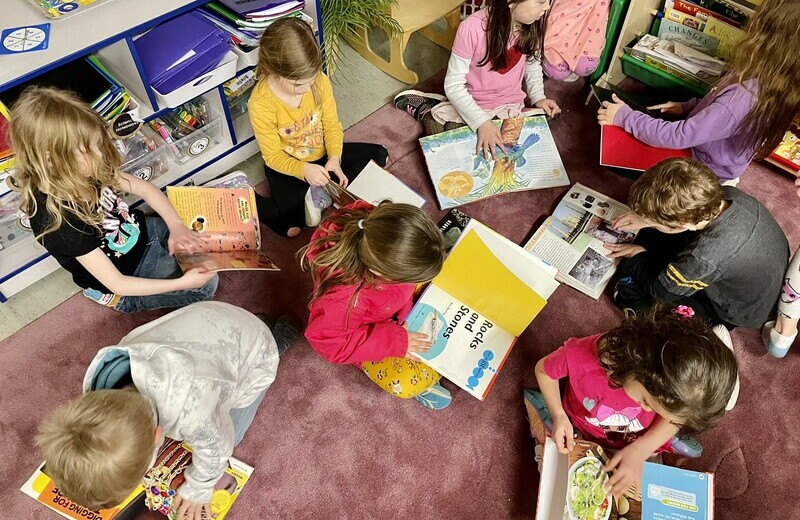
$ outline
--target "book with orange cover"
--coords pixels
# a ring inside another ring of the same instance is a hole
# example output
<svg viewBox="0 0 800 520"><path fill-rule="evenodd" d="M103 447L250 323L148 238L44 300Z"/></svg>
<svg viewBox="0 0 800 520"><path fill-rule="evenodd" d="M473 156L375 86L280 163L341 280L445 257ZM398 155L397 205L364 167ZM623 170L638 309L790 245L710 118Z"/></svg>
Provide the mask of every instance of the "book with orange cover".
<svg viewBox="0 0 800 520"><path fill-rule="evenodd" d="M643 171L667 159L679 157L691 157L691 150L684 149L680 150L654 147L647 145L620 127L613 125L602 125L601 130L600 159L600 165L639 171Z"/></svg>
<svg viewBox="0 0 800 520"><path fill-rule="evenodd" d="M256 207L254 190L249 188L167 187L167 196L185 225L189 228L205 236L203 250L190 252L182 251L176 252L175 257L184 272L199 267L211 271L236 270L279 270L261 250L260 228Z"/></svg>

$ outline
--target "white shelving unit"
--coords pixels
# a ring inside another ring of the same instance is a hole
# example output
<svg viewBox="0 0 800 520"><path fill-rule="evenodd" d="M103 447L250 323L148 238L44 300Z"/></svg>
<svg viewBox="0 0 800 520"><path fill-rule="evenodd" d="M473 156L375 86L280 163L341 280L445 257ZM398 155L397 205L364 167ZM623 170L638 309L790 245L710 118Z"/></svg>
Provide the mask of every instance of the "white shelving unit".
<svg viewBox="0 0 800 520"><path fill-rule="evenodd" d="M2 29L50 23L50 40L47 50L0 57L0 92L28 82L37 76L73 60L95 54L128 91L140 106L139 115L144 119L156 117L162 110L173 107L201 95L207 100L213 114L217 116L219 129L210 136L204 151L185 163L170 162L168 171L152 180L157 186L201 184L218 176L259 151L246 113L231 118L222 85L211 81L187 90L185 98L166 107L160 106L140 65L133 42L138 35L150 28L202 5L209 0L137 0L133 3L125 0L105 0L97 5L61 19L50 19L28 0L2 0ZM58 268L58 263L33 239L33 235L0 223L0 303ZM312 19L320 41L323 39L318 0L307 0L305 11ZM248 65L239 65L236 75L248 69ZM135 205L142 201L130 200Z"/></svg>

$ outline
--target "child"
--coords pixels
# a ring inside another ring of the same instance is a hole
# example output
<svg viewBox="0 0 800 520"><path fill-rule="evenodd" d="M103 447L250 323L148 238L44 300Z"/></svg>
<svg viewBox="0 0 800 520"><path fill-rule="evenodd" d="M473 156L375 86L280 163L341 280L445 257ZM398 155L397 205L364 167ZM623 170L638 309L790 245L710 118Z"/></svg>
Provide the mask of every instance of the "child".
<svg viewBox="0 0 800 520"><path fill-rule="evenodd" d="M429 409L445 408L451 401L450 393L439 384L440 374L410 356L411 352L427 352L431 346L429 338L423 333L409 333L400 321L410 311L416 286L434 278L442 268L445 252L443 236L432 220L421 210L411 205L384 203L376 207L362 201L357 201L338 212L322 223L304 252L304 266L310 269L314 283L309 320L305 335L311 345L322 357L331 362L357 365L376 383L388 392L402 398L414 398Z"/></svg>
<svg viewBox="0 0 800 520"><path fill-rule="evenodd" d="M544 38L544 49L543 70L549 78L570 82L591 75L597 68L604 48L609 12L609 3L605 0L587 0L576 2L569 0L554 0L549 11L547 28Z"/></svg>
<svg viewBox="0 0 800 520"><path fill-rule="evenodd" d="M343 129L339 121L331 84L327 76L321 72L322 55L311 27L298 18L278 19L261 38L257 71L258 81L250 98L248 113L266 165L265 170L271 191L271 199L257 198L260 219L278 234L292 237L300 233L302 225L315 226L320 223L321 211L331 203L323 188L331 179L331 172L342 187L346 187L372 159L382 167L387 163L388 153L381 145L361 143L343 143Z"/></svg>
<svg viewBox="0 0 800 520"><path fill-rule="evenodd" d="M786 356L797 335L798 320L800 320L800 285L800 249L794 255L785 274L783 285L778 302L778 312L776 320L767 322L762 329L762 336L770 354L778 359Z"/></svg>
<svg viewBox="0 0 800 520"><path fill-rule="evenodd" d="M614 290L615 302L622 308L645 309L656 300L686 305L713 324L759 328L775 312L775 297L779 294L788 261L788 242L782 230L767 209L754 198L732 187L721 187L712 171L698 161L690 159L669 159L647 170L631 187L628 203L633 212L617 218L613 226L623 232L646 228L639 236L636 244L606 244L610 257L630 258L622 266L620 279Z"/></svg>
<svg viewBox="0 0 800 520"><path fill-rule="evenodd" d="M217 289L217 274L200 269L193 269L183 274L172 254L179 249L191 251L202 244L201 236L184 225L168 200L156 186L120 171L120 156L102 119L75 95L58 89L33 87L26 90L12 108L10 135L18 163L12 182L21 193L20 208L29 216L32 229L41 245L69 272L88 298L124 313L167 307L177 307L212 298ZM130 209L120 192L128 192L141 198L158 214L145 217L141 211Z"/></svg>
<svg viewBox="0 0 800 520"><path fill-rule="evenodd" d="M766 0L747 23L747 33L737 46L727 75L701 100L693 99L685 103L670 102L648 108L673 116L685 116L684 120L668 122L634 111L615 97L613 103L604 102L598 113L599 124L613 124L623 128L635 137L651 146L678 149L690 148L694 158L706 165L723 181L735 186L752 159L767 157L777 146L796 114L800 113L800 91L792 87L800 82L800 0Z"/></svg>
<svg viewBox="0 0 800 520"><path fill-rule="evenodd" d="M130 494L153 464L156 451L166 437L187 442L193 449L192 463L184 473L186 480L177 491L178 520L200 518L202 508L211 519L210 503L214 486L225 470L229 458L251 424L267 390L275 379L279 357L298 336L288 320L279 318L272 332L259 318L240 308L220 302L202 302L180 309L136 329L123 338L118 345L101 349L95 357L84 378L82 396L58 408L40 426L37 442L44 454L48 472L64 496L92 510L115 506Z"/></svg>
<svg viewBox="0 0 800 520"><path fill-rule="evenodd" d="M568 453L574 446L573 433L575 429L586 439L618 451L603 470L615 470L609 481L610 492L618 497L634 483L640 484L644 463L655 451L686 451L685 440L674 436L681 430L699 432L709 428L724 412L733 392L737 377L737 363L732 351L717 338L705 322L660 304L645 314L629 313L621 325L610 332L578 339L573 338L537 363L535 373L547 409L539 403L540 415L552 417L552 437L560 453ZM558 380L567 378L566 393L562 400Z"/></svg>
<svg viewBox="0 0 800 520"><path fill-rule="evenodd" d="M427 136L467 124L478 136L476 153L483 153L487 159L495 154L495 146L506 152L498 128L490 121L495 118L517 117L525 113L524 101L527 94L531 104L552 117L561 112L555 101L545 98L542 71L543 42L545 14L549 8L549 0L490 0L486 9L474 13L460 24L455 38L444 84L448 102L440 95L423 93L413 90L401 92L395 99L395 107L406 111L423 124ZM525 90L521 89L524 78Z"/></svg>

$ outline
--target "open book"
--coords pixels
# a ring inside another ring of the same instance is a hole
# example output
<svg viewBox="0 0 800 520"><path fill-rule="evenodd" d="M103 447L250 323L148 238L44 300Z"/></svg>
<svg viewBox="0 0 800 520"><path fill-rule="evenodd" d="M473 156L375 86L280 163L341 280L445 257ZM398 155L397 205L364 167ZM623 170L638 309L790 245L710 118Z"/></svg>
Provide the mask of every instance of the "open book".
<svg viewBox="0 0 800 520"><path fill-rule="evenodd" d="M612 225L616 218L630 211L628 207L580 184L576 183L559 203L554 212L533 235L524 248L558 269L557 280L571 286L592 297L598 299L614 272L619 261L610 259L606 255L610 252L603 247L603 243L629 243L634 240L636 233L615 230Z"/></svg>
<svg viewBox="0 0 800 520"><path fill-rule="evenodd" d="M648 462L644 464L641 491L633 487L617 499L604 492L603 487L609 476L600 469L610 458L599 445L585 440L577 440L574 449L568 454L559 453L555 443L549 437L545 440L535 520L712 520L714 505L714 475Z"/></svg>
<svg viewBox="0 0 800 520"><path fill-rule="evenodd" d="M184 272L194 268L203 268L210 271L218 271L244 269L253 270L279 270L260 249L261 244L259 224L256 208L254 190L248 188L167 187L167 196L185 225L207 237L203 251L191 253L177 252L175 257Z"/></svg>
<svg viewBox="0 0 800 520"><path fill-rule="evenodd" d="M22 486L21 491L62 516L74 520L132 520L143 517L147 509L145 504L146 496L144 482L135 488L129 496L119 506L98 510L91 510L72 501L61 494L56 484L47 474L46 464L42 464ZM226 516L254 471L253 467L231 457L225 472L216 485L212 500L212 513L217 515L216 520L223 520ZM176 451L170 461L180 457L180 464L186 466L191 460L191 450L186 444L180 444L180 450ZM170 488L174 490L183 482L182 473L175 477ZM177 441L166 439L162 448L174 446ZM30 518L38 518L44 516L37 513ZM188 452L188 457L179 455L183 452Z"/></svg>
<svg viewBox="0 0 800 520"><path fill-rule="evenodd" d="M498 153L498 160L487 159L481 154L476 154L477 135L467 126L421 138L420 142L440 207L444 210L500 194L568 185L569 179L544 116L531 116L524 118L515 118L493 122L500 127L501 136L508 154Z"/></svg>
<svg viewBox="0 0 800 520"><path fill-rule="evenodd" d="M413 354L457 385L482 401L489 391L517 338L528 326L545 305L547 300L558 285L555 279L556 270L528 254L517 245L472 218L445 261L442 271L425 290L406 318L409 331L427 333L434 343L429 352Z"/></svg>
<svg viewBox="0 0 800 520"><path fill-rule="evenodd" d="M375 205L387 200L396 203L406 203L420 208L426 203L425 199L410 188L398 178L378 165L375 161L370 161L351 184L345 189L333 180L324 186L326 191L331 198L334 206L338 208L346 206L360 199Z"/></svg>

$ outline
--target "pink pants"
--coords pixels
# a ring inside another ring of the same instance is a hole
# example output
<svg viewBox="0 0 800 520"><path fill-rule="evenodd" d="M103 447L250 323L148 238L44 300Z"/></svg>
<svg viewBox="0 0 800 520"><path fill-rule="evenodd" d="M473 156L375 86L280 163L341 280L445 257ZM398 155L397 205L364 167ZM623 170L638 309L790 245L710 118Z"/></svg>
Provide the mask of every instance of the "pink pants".
<svg viewBox="0 0 800 520"><path fill-rule="evenodd" d="M543 60L543 70L548 77L558 80L563 81L573 73L578 76L585 77L591 75L597 68L599 64L599 58L589 57L580 57L574 71L570 69L565 60L555 64L550 64L547 60Z"/></svg>

